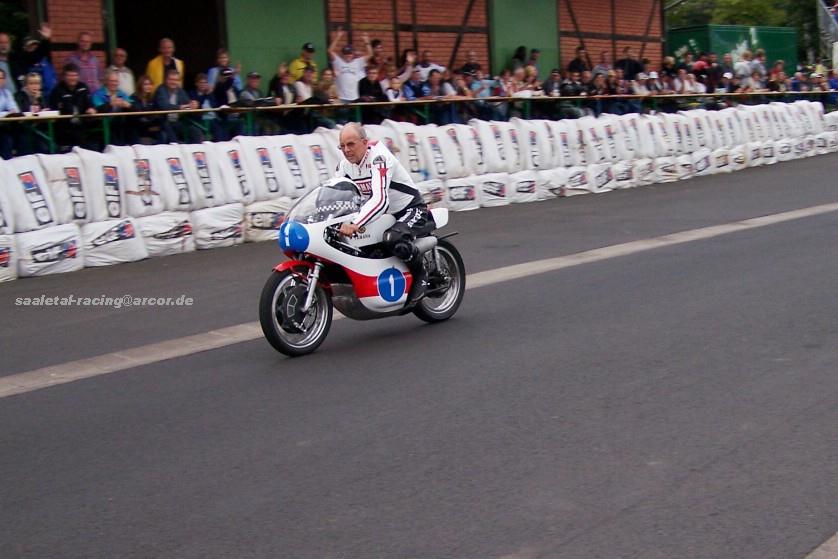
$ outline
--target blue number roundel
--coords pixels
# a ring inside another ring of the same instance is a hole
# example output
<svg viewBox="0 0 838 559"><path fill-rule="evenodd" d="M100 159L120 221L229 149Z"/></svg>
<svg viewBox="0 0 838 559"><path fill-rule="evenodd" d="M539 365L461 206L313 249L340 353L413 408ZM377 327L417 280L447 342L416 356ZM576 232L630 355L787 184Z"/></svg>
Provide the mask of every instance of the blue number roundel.
<svg viewBox="0 0 838 559"><path fill-rule="evenodd" d="M406 279L403 273L394 267L391 267L381 272L377 279L378 291L381 298L388 302L395 302L399 300L405 292L406 286Z"/></svg>
<svg viewBox="0 0 838 559"><path fill-rule="evenodd" d="M308 248L309 242L309 235L304 225L294 221L285 221L281 226L278 232L278 240L280 248L284 251L304 252Z"/></svg>

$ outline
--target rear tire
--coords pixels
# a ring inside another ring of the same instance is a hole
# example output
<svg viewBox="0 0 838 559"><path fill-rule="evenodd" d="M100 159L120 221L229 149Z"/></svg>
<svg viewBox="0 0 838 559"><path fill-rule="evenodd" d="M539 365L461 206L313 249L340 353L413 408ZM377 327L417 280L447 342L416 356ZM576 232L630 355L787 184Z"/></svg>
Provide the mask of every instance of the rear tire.
<svg viewBox="0 0 838 559"><path fill-rule="evenodd" d="M274 271L268 279L262 291L259 306L260 323L265 337L272 347L283 354L293 357L304 355L313 352L326 338L332 321L333 309L331 300L327 292L319 284L315 289L315 294L312 306L302 319L301 324L297 325L285 315L287 297L299 295L291 292L306 283L289 270L280 272Z"/></svg>
<svg viewBox="0 0 838 559"><path fill-rule="evenodd" d="M421 299L413 311L416 316L422 320L431 323L440 322L451 318L457 311L464 296L466 285L466 274L464 264L460 254L453 244L445 240L439 240L434 250L438 250L440 269L429 274L429 280L433 281L434 277L440 274L448 280L448 286L444 291L436 292L433 288L433 284L429 289L430 293Z"/></svg>

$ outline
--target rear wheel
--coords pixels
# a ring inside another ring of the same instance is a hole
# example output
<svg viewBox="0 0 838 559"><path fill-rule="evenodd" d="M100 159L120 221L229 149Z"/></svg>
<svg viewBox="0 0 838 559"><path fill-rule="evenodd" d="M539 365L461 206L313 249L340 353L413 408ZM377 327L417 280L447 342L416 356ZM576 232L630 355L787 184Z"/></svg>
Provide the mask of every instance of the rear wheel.
<svg viewBox="0 0 838 559"><path fill-rule="evenodd" d="M426 255L426 266L428 270L428 286L425 297L420 300L413 312L419 318L430 323L443 321L448 319L455 314L462 301L465 292L466 280L465 268L462 258L454 245L445 240L440 240L435 248ZM438 253L438 262L434 264L433 251Z"/></svg>
<svg viewBox="0 0 838 559"><path fill-rule="evenodd" d="M280 272L274 271L264 286L260 299L259 312L261 326L266 339L278 351L289 356L299 356L313 352L325 339L331 325L333 310L330 297L319 284L315 289L312 305L306 313L302 311L308 288L306 282L289 270Z"/></svg>

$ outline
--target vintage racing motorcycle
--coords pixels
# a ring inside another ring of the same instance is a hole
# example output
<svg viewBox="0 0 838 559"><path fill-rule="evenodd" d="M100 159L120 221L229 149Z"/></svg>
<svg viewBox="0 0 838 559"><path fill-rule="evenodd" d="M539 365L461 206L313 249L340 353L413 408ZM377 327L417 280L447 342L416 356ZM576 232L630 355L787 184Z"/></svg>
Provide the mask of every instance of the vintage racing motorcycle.
<svg viewBox="0 0 838 559"><path fill-rule="evenodd" d="M423 255L428 285L425 296L413 305L407 303L412 278L404 261L385 253L381 242L383 233L396 222L392 215L383 215L350 238L338 234L339 224L351 220L361 207L362 200L353 183L342 180L332 180L301 197L288 213L278 232L279 247L290 258L276 266L263 288L259 306L260 322L265 337L277 351L292 357L311 353L323 342L330 328L334 308L350 319L364 320L411 313L430 323L446 320L455 314L464 296L466 277L463 261L458 251L447 239L455 234L422 236L413 243ZM430 210L438 229L448 222L448 210L438 208Z"/></svg>

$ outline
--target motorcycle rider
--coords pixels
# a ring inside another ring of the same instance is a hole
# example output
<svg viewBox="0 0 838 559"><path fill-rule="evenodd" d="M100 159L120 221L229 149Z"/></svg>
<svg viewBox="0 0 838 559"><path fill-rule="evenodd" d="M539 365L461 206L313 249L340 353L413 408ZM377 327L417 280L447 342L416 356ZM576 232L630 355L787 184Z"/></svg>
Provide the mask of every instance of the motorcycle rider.
<svg viewBox="0 0 838 559"><path fill-rule="evenodd" d="M352 236L368 223L386 213L396 217L396 223L384 232L383 241L385 249L406 263L413 279L408 299L409 304L417 303L425 294L426 278L422 256L414 244L415 238L428 235L436 227L433 219L409 173L383 143L370 141L361 124L349 122L340 131L339 147L344 156L338 164L335 176L352 180L358 187L365 200L355 220L341 224L340 235Z"/></svg>

